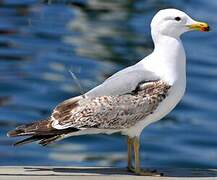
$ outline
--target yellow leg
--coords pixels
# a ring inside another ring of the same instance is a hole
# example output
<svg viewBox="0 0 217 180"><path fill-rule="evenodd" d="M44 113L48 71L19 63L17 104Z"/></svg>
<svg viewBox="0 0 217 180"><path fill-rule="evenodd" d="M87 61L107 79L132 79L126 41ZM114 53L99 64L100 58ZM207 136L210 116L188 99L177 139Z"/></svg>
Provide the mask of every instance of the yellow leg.
<svg viewBox="0 0 217 180"><path fill-rule="evenodd" d="M128 170L132 171L133 170L132 161L132 147L133 139L129 137L128 136L127 142L128 140L128 168L127 166Z"/></svg>
<svg viewBox="0 0 217 180"><path fill-rule="evenodd" d="M130 170L138 175L148 176L152 176L161 175L163 174L158 174L157 172L153 171L144 171L141 169L140 162L139 150L140 146L140 141L138 137L136 137L131 140L133 140L134 152L135 164L135 168L131 168L133 167L131 166Z"/></svg>
<svg viewBox="0 0 217 180"><path fill-rule="evenodd" d="M139 151L140 143L138 138L134 138L133 147L134 145L134 151L135 165L135 173L138 174L139 174L141 170L140 166L140 162Z"/></svg>

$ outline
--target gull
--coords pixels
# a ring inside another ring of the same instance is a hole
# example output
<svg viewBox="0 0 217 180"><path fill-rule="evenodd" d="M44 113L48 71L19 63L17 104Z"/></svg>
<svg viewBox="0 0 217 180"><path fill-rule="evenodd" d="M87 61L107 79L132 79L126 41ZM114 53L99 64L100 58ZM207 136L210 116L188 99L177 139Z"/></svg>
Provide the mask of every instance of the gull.
<svg viewBox="0 0 217 180"><path fill-rule="evenodd" d="M128 148L128 169L138 175L153 175L153 172L144 171L141 169L139 153L140 145L140 136L143 129L152 123L160 120L174 108L182 98L184 94L186 86L186 57L184 48L180 37L183 33L194 30L198 30L204 32L209 30L208 24L194 20L185 13L176 9L162 9L153 18L151 22L151 33L154 44L154 49L152 53L136 64L126 68L116 73L104 81L103 83L89 91L79 96L68 99L56 106L52 113L48 118L25 125L19 126L14 130L10 131L7 135L12 137L19 136L31 136L14 144L19 145L37 141L42 145L46 145L70 136L75 136L89 134L100 134L98 133L110 134L119 132L123 135L127 136ZM132 160L132 153L134 153L134 166Z"/></svg>

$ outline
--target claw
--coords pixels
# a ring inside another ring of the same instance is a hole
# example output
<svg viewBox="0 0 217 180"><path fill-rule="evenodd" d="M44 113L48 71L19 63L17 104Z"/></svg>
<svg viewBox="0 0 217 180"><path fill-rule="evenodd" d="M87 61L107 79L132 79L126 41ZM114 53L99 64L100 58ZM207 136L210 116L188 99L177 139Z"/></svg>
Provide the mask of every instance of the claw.
<svg viewBox="0 0 217 180"><path fill-rule="evenodd" d="M135 173L136 175L145 176L162 176L165 174L158 172L156 171L158 170L140 170L138 171L137 169L137 171L133 168L132 167L128 167L128 170L131 172Z"/></svg>

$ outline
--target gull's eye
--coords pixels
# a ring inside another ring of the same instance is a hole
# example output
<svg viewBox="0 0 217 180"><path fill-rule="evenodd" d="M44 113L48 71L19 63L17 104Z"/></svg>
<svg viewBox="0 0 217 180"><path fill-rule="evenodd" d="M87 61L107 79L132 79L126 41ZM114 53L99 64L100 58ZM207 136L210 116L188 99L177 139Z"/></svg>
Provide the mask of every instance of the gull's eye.
<svg viewBox="0 0 217 180"><path fill-rule="evenodd" d="M176 17L174 18L176 21L180 21L182 19L180 17Z"/></svg>

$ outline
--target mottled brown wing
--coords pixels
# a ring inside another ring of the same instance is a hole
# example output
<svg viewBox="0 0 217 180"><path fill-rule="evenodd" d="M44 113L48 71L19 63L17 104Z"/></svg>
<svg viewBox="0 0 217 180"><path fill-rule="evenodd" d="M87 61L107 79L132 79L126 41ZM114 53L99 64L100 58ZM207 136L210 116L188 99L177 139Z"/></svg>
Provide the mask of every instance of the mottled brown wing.
<svg viewBox="0 0 217 180"><path fill-rule="evenodd" d="M71 119L72 115L73 109L79 106L79 100L83 99L82 95L77 97L71 98L67 100L66 100L61 103L54 109L52 114L51 116L51 120L54 121L64 122L70 119Z"/></svg>
<svg viewBox="0 0 217 180"><path fill-rule="evenodd" d="M59 105L54 111L52 115L53 127L59 129L63 129L71 127L80 129L85 128L115 129L129 128L134 125L139 121L143 119L154 111L162 100L166 98L170 86L162 81L156 81L152 82L148 82L140 84L131 94L120 95L116 96L111 96L87 97L86 98L80 97L74 100L74 98L66 101Z"/></svg>

